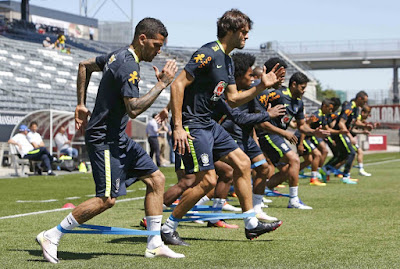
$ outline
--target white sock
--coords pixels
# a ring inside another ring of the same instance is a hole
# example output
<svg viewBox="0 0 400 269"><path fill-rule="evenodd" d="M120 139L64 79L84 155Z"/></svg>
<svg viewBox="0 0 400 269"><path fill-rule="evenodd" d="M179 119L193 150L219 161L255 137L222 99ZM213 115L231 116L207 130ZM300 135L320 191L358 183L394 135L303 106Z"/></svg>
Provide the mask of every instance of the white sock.
<svg viewBox="0 0 400 269"><path fill-rule="evenodd" d="M258 224L258 219L254 216L252 217L246 217L244 218L245 228L248 229L254 229ZM242 213L247 214L248 214L256 212L252 209Z"/></svg>
<svg viewBox="0 0 400 269"><path fill-rule="evenodd" d="M254 194L253 192L253 204L254 210L257 214L258 213L262 212L262 204L264 195Z"/></svg>
<svg viewBox="0 0 400 269"><path fill-rule="evenodd" d="M206 196L204 196L195 204L198 205L202 205L211 200L207 197L209 196L204 195Z"/></svg>
<svg viewBox="0 0 400 269"><path fill-rule="evenodd" d="M179 222L175 220L171 213L171 215L170 216L164 224L162 225L161 230L164 233L173 233L177 228L179 224Z"/></svg>
<svg viewBox="0 0 400 269"><path fill-rule="evenodd" d="M226 201L226 199L218 198L214 198L213 205L212 207L214 208L221 209L219 210L214 211L214 213L222 213L222 208ZM217 220L210 220L211 223L215 223L219 221Z"/></svg>
<svg viewBox="0 0 400 269"><path fill-rule="evenodd" d="M147 224L147 230L150 231L160 231L161 227L161 225L162 215L157 215L155 216L146 216ZM149 235L147 239L147 248L150 250L152 250L162 245L162 240L160 235Z"/></svg>
<svg viewBox="0 0 400 269"><path fill-rule="evenodd" d="M359 169L362 170L363 168L363 163L359 163Z"/></svg>
<svg viewBox="0 0 400 269"><path fill-rule="evenodd" d="M289 187L289 191L290 199L289 201L292 203L299 202L298 193L298 186L294 186L296 187Z"/></svg>
<svg viewBox="0 0 400 269"><path fill-rule="evenodd" d="M289 187L289 194L291 198L297 197L298 195L298 186L294 186L296 187Z"/></svg>
<svg viewBox="0 0 400 269"><path fill-rule="evenodd" d="M48 170L48 174L52 173L52 170Z"/></svg>
<svg viewBox="0 0 400 269"><path fill-rule="evenodd" d="M61 232L60 227L66 230L71 230L78 226L79 226L79 224L75 219L72 214L71 212L68 216L63 219L59 225L47 231L46 231L44 235L54 243L57 245L64 233Z"/></svg>
<svg viewBox="0 0 400 269"><path fill-rule="evenodd" d="M317 178L318 176L318 172L316 171L311 171L311 178Z"/></svg>

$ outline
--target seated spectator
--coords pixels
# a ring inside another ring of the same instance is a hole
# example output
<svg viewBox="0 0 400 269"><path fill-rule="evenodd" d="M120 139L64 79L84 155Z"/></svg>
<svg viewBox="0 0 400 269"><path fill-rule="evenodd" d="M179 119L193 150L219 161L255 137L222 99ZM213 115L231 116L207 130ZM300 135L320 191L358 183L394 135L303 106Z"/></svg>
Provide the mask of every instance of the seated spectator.
<svg viewBox="0 0 400 269"><path fill-rule="evenodd" d="M41 136L37 131L38 127L38 125L36 121L32 121L29 126L30 130L28 134L27 133L27 138L28 140L33 146L35 148L45 147L44 143Z"/></svg>
<svg viewBox="0 0 400 269"><path fill-rule="evenodd" d="M63 52L65 49L65 44L66 36L65 38L64 34L60 33L58 35L57 42L56 40L55 44L59 50L60 49Z"/></svg>
<svg viewBox="0 0 400 269"><path fill-rule="evenodd" d="M42 165L47 169L47 174L51 176L55 175L52 170L51 165L53 158L50 154L45 147L40 147L35 149L32 144L28 141L27 136L29 130L26 125L21 125L19 129L19 133L15 135L10 139L8 141L9 144L15 145L19 154L20 158L32 160L37 161L42 161ZM39 174L41 174L41 170L39 170Z"/></svg>
<svg viewBox="0 0 400 269"><path fill-rule="evenodd" d="M45 40L43 40L43 47L50 49L53 49L54 48L54 44L51 43L51 39L48 37L47 36Z"/></svg>
<svg viewBox="0 0 400 269"><path fill-rule="evenodd" d="M58 151L62 154L64 154L70 156L74 158L78 157L78 150L74 148L72 148L71 143L66 134L65 128L63 127L61 127L55 137L55 141Z"/></svg>

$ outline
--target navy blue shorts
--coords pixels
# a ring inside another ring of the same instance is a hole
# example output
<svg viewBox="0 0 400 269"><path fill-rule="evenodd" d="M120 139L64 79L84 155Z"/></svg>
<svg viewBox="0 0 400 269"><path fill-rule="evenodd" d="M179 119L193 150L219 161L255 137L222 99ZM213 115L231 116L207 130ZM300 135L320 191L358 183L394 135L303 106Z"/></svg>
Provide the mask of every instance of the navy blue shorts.
<svg viewBox="0 0 400 269"><path fill-rule="evenodd" d="M174 152L175 156L175 171L182 170L186 169L185 168L181 155L176 152Z"/></svg>
<svg viewBox="0 0 400 269"><path fill-rule="evenodd" d="M92 168L94 180L96 185L96 197L116 197L126 195L126 188L135 182L141 177L151 174L158 170L158 169L150 157L142 147L129 138L123 147L119 147L118 143L105 145L104 147L96 148L87 143L87 146Z"/></svg>
<svg viewBox="0 0 400 269"><path fill-rule="evenodd" d="M251 160L256 157L263 154L260 148L251 136L249 138L246 144L242 144L244 143L241 141L237 141L238 146L245 152L250 159Z"/></svg>
<svg viewBox="0 0 400 269"><path fill-rule="evenodd" d="M316 149L317 147L312 141L310 136L309 138L307 138L303 140L304 150L302 154L298 153L300 155L306 155L312 153L312 151ZM298 146L300 141L301 140L298 140L297 145Z"/></svg>
<svg viewBox="0 0 400 269"><path fill-rule="evenodd" d="M275 134L270 134L259 137L259 140L260 146L262 150L268 157L274 165L275 166L279 166L282 164L280 160L287 152L291 151L290 147L285 142L284 138L279 135Z"/></svg>
<svg viewBox="0 0 400 269"><path fill-rule="evenodd" d="M184 130L189 134L196 139L192 140L189 139L189 142L191 153L186 152L182 157L186 173L195 173L201 171L214 170L214 162L227 155L238 148L237 144L224 128L215 122L214 124L205 128L192 128L188 126L184 126Z"/></svg>

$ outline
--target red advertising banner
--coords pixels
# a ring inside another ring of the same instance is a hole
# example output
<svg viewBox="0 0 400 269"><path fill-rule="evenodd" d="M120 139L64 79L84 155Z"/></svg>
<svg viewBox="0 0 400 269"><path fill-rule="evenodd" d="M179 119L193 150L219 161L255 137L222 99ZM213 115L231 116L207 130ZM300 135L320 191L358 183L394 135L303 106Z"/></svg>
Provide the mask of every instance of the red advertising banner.
<svg viewBox="0 0 400 269"><path fill-rule="evenodd" d="M400 129L400 105L374 105L376 106L371 106L371 113L369 119L367 121L380 123L379 129L380 128Z"/></svg>

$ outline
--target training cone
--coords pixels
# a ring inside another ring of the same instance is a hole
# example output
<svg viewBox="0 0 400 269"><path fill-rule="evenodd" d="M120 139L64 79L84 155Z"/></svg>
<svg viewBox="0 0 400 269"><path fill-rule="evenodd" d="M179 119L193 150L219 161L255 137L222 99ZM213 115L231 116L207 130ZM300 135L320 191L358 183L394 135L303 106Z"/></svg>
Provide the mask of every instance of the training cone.
<svg viewBox="0 0 400 269"><path fill-rule="evenodd" d="M71 203L67 203L61 208L75 208L75 206Z"/></svg>
<svg viewBox="0 0 400 269"><path fill-rule="evenodd" d="M87 168L84 162L81 162L79 165L78 170L79 168L79 172L86 173L87 173Z"/></svg>

